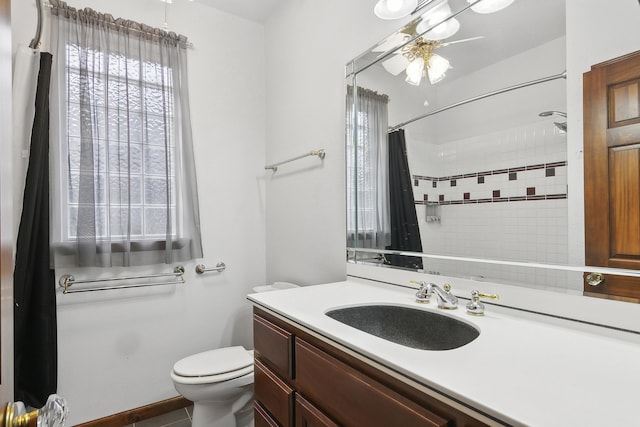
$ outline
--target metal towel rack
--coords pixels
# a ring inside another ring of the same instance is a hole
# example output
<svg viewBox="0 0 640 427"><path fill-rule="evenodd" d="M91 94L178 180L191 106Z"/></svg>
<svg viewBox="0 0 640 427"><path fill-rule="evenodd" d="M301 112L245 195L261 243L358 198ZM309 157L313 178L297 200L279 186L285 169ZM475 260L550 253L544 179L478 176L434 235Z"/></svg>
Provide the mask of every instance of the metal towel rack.
<svg viewBox="0 0 640 427"><path fill-rule="evenodd" d="M59 286L63 288L63 294L98 291L107 290L133 288L181 284L185 284L184 275L185 270L183 266L176 266L172 273L165 273L141 275L137 276L120 277L97 279L75 280L74 275L66 274L60 277L59 282ZM157 278L162 277L178 277L175 281L165 281L149 283L114 285L77 289L70 289L71 285L78 284L95 283L142 279Z"/></svg>
<svg viewBox="0 0 640 427"><path fill-rule="evenodd" d="M271 165L265 166L265 170L272 169L275 173L279 166L283 164L287 163L307 157L312 156L316 156L321 159L325 159L326 153L324 149L317 150L311 151L302 155L279 162Z"/></svg>
<svg viewBox="0 0 640 427"><path fill-rule="evenodd" d="M206 268L204 264L198 264L195 268L196 273L201 274L208 272L214 271L215 272L223 272L226 268L226 264L223 262L218 262L216 266L217 267Z"/></svg>

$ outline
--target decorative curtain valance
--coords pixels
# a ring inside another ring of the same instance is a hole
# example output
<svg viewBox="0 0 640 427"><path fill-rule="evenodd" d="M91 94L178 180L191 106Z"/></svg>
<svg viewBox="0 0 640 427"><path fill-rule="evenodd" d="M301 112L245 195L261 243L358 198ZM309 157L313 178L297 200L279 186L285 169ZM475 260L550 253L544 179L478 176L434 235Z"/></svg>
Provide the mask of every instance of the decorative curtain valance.
<svg viewBox="0 0 640 427"><path fill-rule="evenodd" d="M99 26L103 28L128 34L133 34L141 38L153 41L186 48L188 44L186 36L167 31L134 21L121 18L115 18L110 14L98 12L90 8L78 9L69 6L66 2L58 0L49 0L52 7L51 13L56 16L60 16L67 19L79 21L88 25L95 26Z"/></svg>
<svg viewBox="0 0 640 427"><path fill-rule="evenodd" d="M362 87L358 87L357 91L359 99L364 99L383 104L388 104L389 100L389 96L385 94L381 94L375 91ZM353 86L348 86L347 89L348 98L353 97L353 90L354 92Z"/></svg>

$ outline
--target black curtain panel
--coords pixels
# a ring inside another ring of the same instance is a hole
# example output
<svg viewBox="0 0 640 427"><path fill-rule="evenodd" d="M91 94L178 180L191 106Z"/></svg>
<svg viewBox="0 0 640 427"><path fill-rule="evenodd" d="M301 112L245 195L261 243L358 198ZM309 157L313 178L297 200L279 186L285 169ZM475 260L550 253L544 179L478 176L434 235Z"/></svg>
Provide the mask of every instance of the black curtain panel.
<svg viewBox="0 0 640 427"><path fill-rule="evenodd" d="M386 249L417 252L422 252L422 246L412 187L412 183L407 159L405 135L403 128L389 133L388 149L389 153L389 197L390 209L391 243ZM390 265L413 269L423 269L422 259L418 257L391 255L385 255Z"/></svg>
<svg viewBox="0 0 640 427"><path fill-rule="evenodd" d="M50 53L41 53L35 105L35 113L30 146L30 154L23 200L23 207L17 239L14 279L14 379L15 399L36 408L43 407L49 395L56 392L57 384L57 335L55 275L50 266L49 231L49 92L52 58Z"/></svg>

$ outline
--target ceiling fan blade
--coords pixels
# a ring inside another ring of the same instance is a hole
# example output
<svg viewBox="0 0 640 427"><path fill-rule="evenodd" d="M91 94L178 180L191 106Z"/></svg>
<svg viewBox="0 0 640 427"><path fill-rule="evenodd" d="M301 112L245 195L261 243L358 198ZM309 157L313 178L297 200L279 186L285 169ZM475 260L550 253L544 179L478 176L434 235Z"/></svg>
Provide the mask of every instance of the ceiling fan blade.
<svg viewBox="0 0 640 427"><path fill-rule="evenodd" d="M383 67L390 73L395 76L399 75L403 71L404 71L409 64L409 60L401 54L397 54L382 62Z"/></svg>
<svg viewBox="0 0 640 427"><path fill-rule="evenodd" d="M386 52L392 49L401 45L411 37L407 34L401 33L395 33L387 38L381 43L372 49L372 52Z"/></svg>
<svg viewBox="0 0 640 427"><path fill-rule="evenodd" d="M455 44L482 39L485 37L483 36L478 36L474 37L463 39L448 42L444 42L440 44L440 47L442 47Z"/></svg>

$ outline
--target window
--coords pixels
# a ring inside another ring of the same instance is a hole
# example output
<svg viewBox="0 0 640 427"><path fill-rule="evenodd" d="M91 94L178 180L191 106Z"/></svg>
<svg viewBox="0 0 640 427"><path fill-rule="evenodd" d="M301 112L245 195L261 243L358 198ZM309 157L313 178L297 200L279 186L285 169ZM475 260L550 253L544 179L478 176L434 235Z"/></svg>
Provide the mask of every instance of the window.
<svg viewBox="0 0 640 427"><path fill-rule="evenodd" d="M52 43L55 47L52 83L52 242L55 266L130 266L183 261L202 257L197 190L191 132L186 65L186 38L88 9L77 10L54 0L52 11Z"/></svg>
<svg viewBox="0 0 640 427"><path fill-rule="evenodd" d="M174 106L172 90L172 72L168 67L148 61L143 62L120 54L106 54L94 49L85 49L76 45L67 45L66 54L68 95L67 102L67 116L68 188L66 241L72 241L78 237L78 216L82 208L81 199L95 196L95 224L95 234L98 239L122 238L130 234L132 240L156 240L165 238L168 213L172 237L176 235L175 172L174 162L175 140L172 127ZM92 185L81 187L83 155L94 158L91 173ZM83 151L83 132L91 134ZM82 116L83 105L90 107L86 118ZM86 75L88 69L93 70L91 76Z"/></svg>
<svg viewBox="0 0 640 427"><path fill-rule="evenodd" d="M349 87L347 99L346 137L347 147L347 247L384 249L390 242L389 200L388 193L388 148L387 139L388 115L387 111L388 97L366 89L358 88L355 101L353 95L353 88ZM354 126L356 131L354 136Z"/></svg>
<svg viewBox="0 0 640 427"><path fill-rule="evenodd" d="M374 181L366 178L372 176L374 165L369 161L372 149L369 132L368 114L360 111L356 114L358 119L347 123L347 128L351 129L357 122L357 129L355 142L352 138L347 145L347 175L349 179L347 184L348 192L353 198L354 202L349 204L347 221L349 233L355 233L356 229L360 234L372 234L375 229L376 206L371 203L364 203L365 200L371 200L375 195ZM361 202L356 206L355 200ZM354 118L351 114L349 119Z"/></svg>

